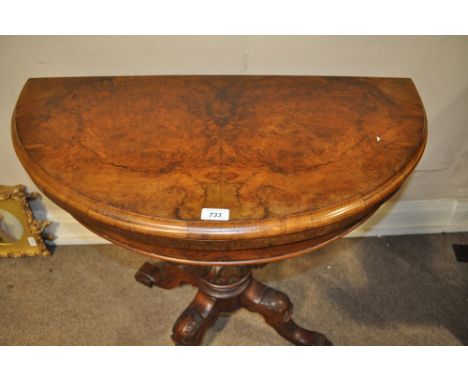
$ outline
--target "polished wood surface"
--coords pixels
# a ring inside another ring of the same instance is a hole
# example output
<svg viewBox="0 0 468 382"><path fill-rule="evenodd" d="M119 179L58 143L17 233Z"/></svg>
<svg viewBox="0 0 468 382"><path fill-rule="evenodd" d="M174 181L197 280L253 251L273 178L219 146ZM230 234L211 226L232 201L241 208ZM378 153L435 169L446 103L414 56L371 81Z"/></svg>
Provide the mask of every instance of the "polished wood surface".
<svg viewBox="0 0 468 382"><path fill-rule="evenodd" d="M67 210L88 228L114 242L149 255L172 261L199 264L225 265L273 261L317 247L344 234L367 218L398 189L420 159L425 145L427 133L425 113L414 84L408 79L385 78L289 76L143 76L135 77L45 78L28 80L17 103L12 124L13 142L18 155L33 180L54 201ZM200 221L201 208L229 208L231 220L224 222Z"/></svg>
<svg viewBox="0 0 468 382"><path fill-rule="evenodd" d="M243 308L259 313L279 334L298 345L329 345L329 340L322 334L301 328L292 319L292 304L287 296L255 280L251 275L252 264L265 263L307 253L349 232L373 214L377 208L396 192L417 164L423 152L427 136L426 117L420 98L411 80L390 78L260 76L146 76L140 77L45 78L28 80L17 103L12 123L13 144L23 165L41 190L93 232L119 245L175 264L144 264L135 276L138 281L149 287L173 288L186 283L199 288L195 298L175 323L172 336L177 345L200 345L205 332L221 313ZM201 221L202 208L222 208L230 210L229 221Z"/></svg>

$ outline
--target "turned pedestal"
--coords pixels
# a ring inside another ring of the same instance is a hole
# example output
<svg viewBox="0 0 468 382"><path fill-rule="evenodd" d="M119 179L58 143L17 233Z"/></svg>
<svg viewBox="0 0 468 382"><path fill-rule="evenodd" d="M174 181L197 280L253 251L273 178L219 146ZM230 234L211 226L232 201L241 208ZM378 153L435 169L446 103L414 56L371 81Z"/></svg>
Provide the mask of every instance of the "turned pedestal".
<svg viewBox="0 0 468 382"><path fill-rule="evenodd" d="M301 328L292 320L293 306L287 295L261 283L252 276L252 267L247 266L233 267L199 267L162 263L155 264L145 263L135 275L136 280L149 287L156 286L170 290L183 284L190 284L198 288L198 292L191 303L182 313L174 324L172 338L177 345L199 345L202 341L205 332L216 320L220 313L230 312L243 307L252 312L258 313L282 336L296 345L331 345L331 343L323 334Z"/></svg>

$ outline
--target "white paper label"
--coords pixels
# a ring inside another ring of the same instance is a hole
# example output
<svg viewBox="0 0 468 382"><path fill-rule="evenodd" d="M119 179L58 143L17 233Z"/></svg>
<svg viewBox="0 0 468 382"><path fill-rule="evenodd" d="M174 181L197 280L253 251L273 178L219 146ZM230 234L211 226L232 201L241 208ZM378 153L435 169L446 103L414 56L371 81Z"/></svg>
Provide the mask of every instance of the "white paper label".
<svg viewBox="0 0 468 382"><path fill-rule="evenodd" d="M37 246L36 239L35 241L34 237L28 237L28 239L27 239L29 243L29 245L33 247Z"/></svg>
<svg viewBox="0 0 468 382"><path fill-rule="evenodd" d="M201 212L201 220L205 220L224 221L228 221L229 219L229 209L204 208L203 208Z"/></svg>

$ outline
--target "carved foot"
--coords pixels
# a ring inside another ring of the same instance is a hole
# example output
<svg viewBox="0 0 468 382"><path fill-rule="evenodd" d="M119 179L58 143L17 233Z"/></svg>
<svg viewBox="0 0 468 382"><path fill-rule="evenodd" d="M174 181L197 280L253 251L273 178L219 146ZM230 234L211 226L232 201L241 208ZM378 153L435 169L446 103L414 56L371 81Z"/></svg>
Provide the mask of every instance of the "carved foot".
<svg viewBox="0 0 468 382"><path fill-rule="evenodd" d="M256 312L262 315L267 323L273 327L281 335L288 340L297 345L331 345L331 343L323 334L316 332L307 330L297 325L292 319L293 306L287 295L264 285L252 278L251 282L244 292L240 295L240 302L242 306L253 312Z"/></svg>
<svg viewBox="0 0 468 382"><path fill-rule="evenodd" d="M175 265L168 263L159 263L153 264L146 262L140 268L135 275L135 279L139 282L149 287L156 286L167 289L171 289L179 286L185 284L197 285L197 281L198 279L193 270L189 267Z"/></svg>
<svg viewBox="0 0 468 382"><path fill-rule="evenodd" d="M199 345L201 342L205 332L215 321L219 313L217 306L218 300L201 291L199 291L194 299L191 303L178 318L173 328L173 333L172 338L177 345Z"/></svg>

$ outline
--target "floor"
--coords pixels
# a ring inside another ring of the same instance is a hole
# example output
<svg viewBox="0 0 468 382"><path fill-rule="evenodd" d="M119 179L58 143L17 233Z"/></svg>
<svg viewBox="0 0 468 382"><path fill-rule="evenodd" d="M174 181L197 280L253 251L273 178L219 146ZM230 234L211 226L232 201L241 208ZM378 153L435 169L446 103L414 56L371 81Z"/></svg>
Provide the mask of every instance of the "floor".
<svg viewBox="0 0 468 382"><path fill-rule="evenodd" d="M448 234L342 239L309 255L273 264L254 271L259 280L287 293L295 304L294 319L302 326L325 333L335 345L468 345L468 263L456 261L451 244L468 244L468 233ZM190 285L171 290L150 289L134 281L133 275L146 258L110 245L56 247L53 257L44 258L0 259L0 345L172 345L170 336L173 323L196 293ZM221 317L204 337L204 345L289 345L276 332L265 324L260 316L242 309L229 316Z"/></svg>

